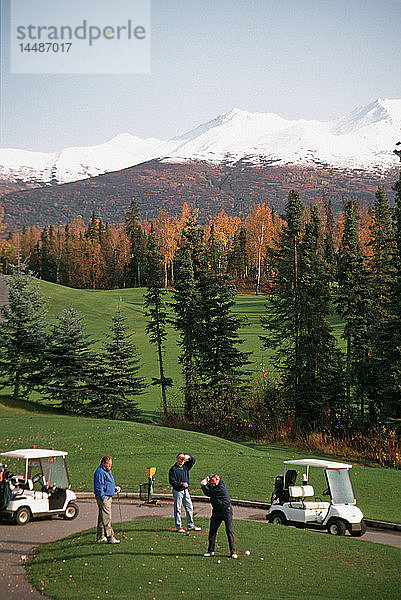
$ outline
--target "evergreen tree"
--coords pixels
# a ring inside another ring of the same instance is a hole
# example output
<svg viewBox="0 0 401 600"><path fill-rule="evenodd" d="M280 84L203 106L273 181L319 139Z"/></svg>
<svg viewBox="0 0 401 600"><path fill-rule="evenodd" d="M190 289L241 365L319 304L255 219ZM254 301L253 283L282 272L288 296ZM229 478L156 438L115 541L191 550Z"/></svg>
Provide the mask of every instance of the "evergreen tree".
<svg viewBox="0 0 401 600"><path fill-rule="evenodd" d="M394 229L396 246L396 250L394 262L395 266L395 276L393 281L393 285L391 301L391 333L390 337L393 347L388 349L388 360L392 367L392 393L388 400L388 412L393 416L397 418L401 418L401 169L400 174L392 189L395 191L394 224ZM401 158L400 152L396 150L396 154Z"/></svg>
<svg viewBox="0 0 401 600"><path fill-rule="evenodd" d="M364 420L369 377L369 357L371 349L370 330L372 314L371 309L371 283L365 259L361 251L358 234L355 202L350 199L345 206L345 219L344 230L339 251L338 266L339 291L337 304L339 312L345 322L343 337L346 341L346 367L347 401L349 415L351 411L351 388L355 385L356 400L359 404L360 418Z"/></svg>
<svg viewBox="0 0 401 600"><path fill-rule="evenodd" d="M44 365L42 373L42 389L44 396L64 410L70 412L83 414L87 413L87 403L89 396L88 379L94 359L91 349L93 342L85 332L84 317L80 316L73 307L69 307L56 317L56 323L52 328L47 349L44 355Z"/></svg>
<svg viewBox="0 0 401 600"><path fill-rule="evenodd" d="M337 262L334 241L334 229L335 225L332 207L332 198L330 197L324 199L325 218L326 222L324 232L324 258L330 277L330 282L336 278L337 270Z"/></svg>
<svg viewBox="0 0 401 600"><path fill-rule="evenodd" d="M304 207L298 192L293 190L289 194L284 217L285 222L279 236L277 248L272 252L272 261L274 276L271 287L272 294L266 307L267 315L261 318L262 325L267 334L261 337L265 347L274 349L274 363L276 367L286 380L286 385L289 403L293 406L296 418L302 421L303 417L303 399L300 393L300 385L302 373L302 364L300 358L299 342L302 324L300 310L299 269L299 257L301 240L303 229Z"/></svg>
<svg viewBox="0 0 401 600"><path fill-rule="evenodd" d="M144 233L140 222L138 202L133 198L131 201L130 209L125 216L125 228L130 241L130 253L129 276L130 285L136 287L140 287L142 283L142 276L141 272L143 267L146 248L146 237Z"/></svg>
<svg viewBox="0 0 401 600"><path fill-rule="evenodd" d="M238 390L242 387L244 378L248 373L245 368L249 363L248 358L250 353L240 351L238 347L244 341L239 339L238 330L245 323L243 319L233 314L232 309L235 303L236 288L229 284L227 275L217 273L211 269L200 275L197 285L199 292L199 307L200 333L197 342L197 371L200 382L209 387L219 389L228 384Z"/></svg>
<svg viewBox="0 0 401 600"><path fill-rule="evenodd" d="M247 244L246 231L245 227L241 227L234 235L234 240L233 249L230 256L230 270L237 278L241 279L245 279L248 274L248 261L246 249Z"/></svg>
<svg viewBox="0 0 401 600"><path fill-rule="evenodd" d="M127 319L121 313L119 305L116 315L112 317L112 324L98 361L92 372L92 397L90 408L97 416L106 418L128 420L132 420L138 417L141 412L136 401L132 398L141 394L146 386L143 378L138 375L140 367L140 359L130 333L126 324Z"/></svg>
<svg viewBox="0 0 401 600"><path fill-rule="evenodd" d="M46 281L55 282L56 280L56 266L54 250L54 229L52 225L50 225L48 231L45 227L41 234L40 257L40 277Z"/></svg>
<svg viewBox="0 0 401 600"><path fill-rule="evenodd" d="M306 225L302 240L303 222L303 207L298 194L291 193L286 209L286 223L279 237L278 249L273 253L273 263L275 270L275 278L273 282L273 294L267 307L267 315L262 318L262 324L268 334L262 338L266 347L275 349L274 363L281 374L285 394L293 409L297 425L305 430L323 422L333 424L342 401L342 378L341 355L338 349L328 321L330 314L330 275L325 258L325 244L319 212L316 208L312 209L310 222Z"/></svg>
<svg viewBox="0 0 401 600"><path fill-rule="evenodd" d="M45 318L46 312L46 303L41 293L39 285L23 264L19 271L15 270L9 280L9 306L0 306L0 314L2 318L0 322L0 380L3 386L11 386L13 390L13 397L16 401L20 396L21 390L29 390L36 384L41 368L41 355L46 344Z"/></svg>
<svg viewBox="0 0 401 600"><path fill-rule="evenodd" d="M392 351L393 345L391 321L392 293L396 273L395 264L395 257L396 251L391 209L384 188L380 185L376 193L375 203L371 212L372 216L372 223L370 229L370 245L372 253L369 266L373 277L372 282L372 311L374 315L371 326L371 337L372 349L370 358L369 381L370 416L372 421L389 417L389 399L392 395L391 383L392 365L389 361L388 351Z"/></svg>
<svg viewBox="0 0 401 600"><path fill-rule="evenodd" d="M164 259L160 248L155 240L154 235L151 235L148 245L146 255L146 264L145 273L147 284L147 290L144 297L146 312L148 318L148 322L145 330L148 335L151 342L157 346L157 350L159 367L159 378L153 378L152 384L161 386L162 403L164 416L167 416L167 403L166 388L172 385L172 379L165 377L164 370L163 356L164 352L164 343L167 336L166 328L167 316L164 299L166 291L163 286L164 284Z"/></svg>
<svg viewBox="0 0 401 600"><path fill-rule="evenodd" d="M382 390L383 398L383 411L385 417L392 416L390 417L401 418L401 170L399 177L393 188L395 192L394 221L394 226L395 248L393 262L394 274L391 287L391 294L388 323L385 329L385 339L382 345L383 359L389 372L389 376L386 380ZM400 151L396 151L397 154L401 157Z"/></svg>
<svg viewBox="0 0 401 600"><path fill-rule="evenodd" d="M328 320L331 314L330 301L330 281L332 274L325 259L325 241L317 208L311 210L311 221L306 225L301 248L299 270L299 311L301 324L298 348L300 357L301 371L299 379L299 397L302 408L302 416L303 426L318 425L325 423L333 424L339 411L342 407L343 395L342 356L338 348ZM295 381L290 373L289 382Z"/></svg>
<svg viewBox="0 0 401 600"><path fill-rule="evenodd" d="M184 232L181 246L177 254L176 267L176 282L173 294L174 298L173 306L175 314L174 326L179 333L179 345L181 349L179 357L179 362L182 366L184 381L185 407L185 415L188 419L192 419L195 386L197 379L197 361L198 345L202 332L199 308L200 304L200 296L197 284L200 275L206 268L206 251L203 241L203 232L193 219L189 220L188 226Z"/></svg>

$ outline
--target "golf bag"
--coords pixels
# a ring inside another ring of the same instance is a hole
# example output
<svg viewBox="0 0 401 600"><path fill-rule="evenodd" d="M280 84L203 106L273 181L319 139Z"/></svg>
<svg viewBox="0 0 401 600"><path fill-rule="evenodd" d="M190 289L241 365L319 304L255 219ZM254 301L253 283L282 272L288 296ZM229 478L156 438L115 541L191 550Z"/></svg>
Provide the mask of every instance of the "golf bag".
<svg viewBox="0 0 401 600"><path fill-rule="evenodd" d="M11 492L9 482L3 479L4 480L0 482L0 510L4 510L7 506L10 500L11 496Z"/></svg>
<svg viewBox="0 0 401 600"><path fill-rule="evenodd" d="M283 475L279 475L275 477L274 488L271 498L271 504L275 503L276 504L281 504L282 502L284 486L284 477Z"/></svg>
<svg viewBox="0 0 401 600"><path fill-rule="evenodd" d="M297 476L297 471L293 470L288 470L285 475L285 479L283 475L276 476L274 485L275 485L273 493L271 499L271 503L282 504L289 501L290 497L289 492L289 486L294 486Z"/></svg>

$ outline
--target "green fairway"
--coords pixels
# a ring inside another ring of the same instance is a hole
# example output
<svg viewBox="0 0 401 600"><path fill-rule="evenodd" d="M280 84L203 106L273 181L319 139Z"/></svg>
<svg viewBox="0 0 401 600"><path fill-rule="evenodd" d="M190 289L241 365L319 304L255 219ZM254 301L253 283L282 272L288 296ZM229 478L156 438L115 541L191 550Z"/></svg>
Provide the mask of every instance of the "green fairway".
<svg viewBox="0 0 401 600"><path fill-rule="evenodd" d="M142 368L141 374L149 382L159 374L155 347L150 344L145 333L146 321L143 305L143 297L144 289L132 288L113 290L84 290L69 288L47 282L41 280L40 284L44 296L49 299L49 309L48 320L53 323L55 315L60 314L63 309L72 305L79 313L86 316L87 331L96 340L102 339L107 332L111 321L111 317L115 314L119 298L121 298L122 313L128 318L128 325L135 332L134 340L141 357ZM262 366L272 368L268 360L272 353L263 349L259 336L264 334L259 320L265 311L266 297L242 294L237 296L234 312L247 318L248 322L239 332L244 341L240 349L251 353L254 374L258 372ZM174 407L181 407L183 402L181 393L182 379L178 359L177 334L171 325L168 328L165 357L165 375L174 379L174 386L168 392L168 402ZM150 385L138 399L138 403L143 410L145 419L158 420L160 413L160 388ZM342 323L336 315L331 322L335 333L339 339L342 332ZM167 302L172 300L172 295L169 290L166 295ZM170 316L174 315L170 308Z"/></svg>
<svg viewBox="0 0 401 600"><path fill-rule="evenodd" d="M122 486L123 491L139 491L139 484L146 481L146 466L157 466L156 491L170 493L168 482L168 469L174 463L176 454L181 451L195 455L197 462L191 473L191 487L193 494L201 493L199 483L204 476L214 471L220 471L229 486L232 497L262 501L270 501L275 476L283 471L283 460L308 456L306 452L283 447L274 444L266 445L241 444L200 433L139 423L66 416L26 409L22 402L17 407L0 405L0 449L4 451L31 446L60 449L67 451L72 488L76 490L92 490L93 472L103 455L108 454L114 456L113 471L118 484ZM401 506L397 491L401 488L401 470L378 468L355 465L351 473L358 505L367 517L401 523ZM317 478L313 480L316 495L320 495L327 486L322 474L316 469Z"/></svg>
<svg viewBox="0 0 401 600"><path fill-rule="evenodd" d="M200 520L203 530L188 537L176 534L170 527L171 523L166 519L140 520L123 524L128 538L116 546L94 543L95 530L91 529L55 542L40 546L28 565L29 577L40 592L57 600L92 600L109 598L124 600L175 600L182 598L205 600L215 599L292 600L297 598L346 600L363 599L382 600L398 598L401 572L401 551L395 548L350 538L341 538L261 523L235 521L234 527L239 558L235 560L228 558L227 542L223 526L219 531L215 556L207 559L201 555L207 550L207 519ZM243 555L246 548L252 552L250 556Z"/></svg>

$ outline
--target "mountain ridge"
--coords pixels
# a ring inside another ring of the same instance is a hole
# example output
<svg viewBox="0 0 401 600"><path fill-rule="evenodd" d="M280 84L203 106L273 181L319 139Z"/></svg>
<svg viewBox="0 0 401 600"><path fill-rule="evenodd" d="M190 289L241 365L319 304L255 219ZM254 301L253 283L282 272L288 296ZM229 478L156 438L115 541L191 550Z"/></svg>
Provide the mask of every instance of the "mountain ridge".
<svg viewBox="0 0 401 600"><path fill-rule="evenodd" d="M168 162L204 161L215 164L224 163L233 165L243 160L250 166L270 165L317 167L324 166L345 169L360 169L383 172L398 165L393 150L400 137L401 117L401 99L387 99L379 98L369 104L357 107L342 117L328 121L297 119L286 119L274 113L250 112L238 108L234 108L182 134L167 140L152 138L143 139L129 133L118 134L104 143L87 147L76 146L65 148L58 152L46 153L6 148L0 150L0 180L11 182L21 181L31 185L43 185L67 183L127 168L156 159Z"/></svg>

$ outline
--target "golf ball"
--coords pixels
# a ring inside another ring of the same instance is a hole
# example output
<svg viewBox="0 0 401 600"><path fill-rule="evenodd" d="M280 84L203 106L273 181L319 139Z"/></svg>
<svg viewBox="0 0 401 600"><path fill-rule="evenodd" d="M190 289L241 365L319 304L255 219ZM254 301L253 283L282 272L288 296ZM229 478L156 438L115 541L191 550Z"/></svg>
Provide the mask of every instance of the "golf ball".
<svg viewBox="0 0 401 600"><path fill-rule="evenodd" d="M220 564L221 562L221 560L218 560L217 563Z"/></svg>
<svg viewBox="0 0 401 600"><path fill-rule="evenodd" d="M249 550L246 550L245 553L245 555L250 555L251 554Z"/></svg>

